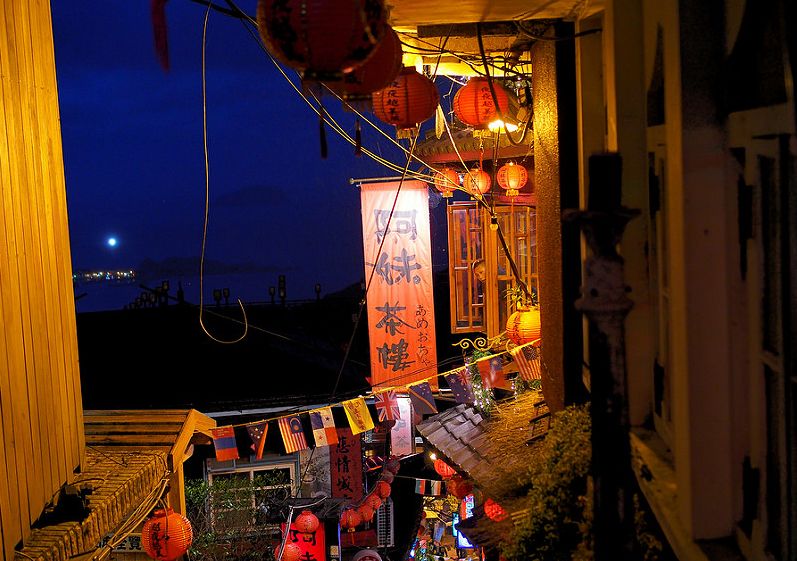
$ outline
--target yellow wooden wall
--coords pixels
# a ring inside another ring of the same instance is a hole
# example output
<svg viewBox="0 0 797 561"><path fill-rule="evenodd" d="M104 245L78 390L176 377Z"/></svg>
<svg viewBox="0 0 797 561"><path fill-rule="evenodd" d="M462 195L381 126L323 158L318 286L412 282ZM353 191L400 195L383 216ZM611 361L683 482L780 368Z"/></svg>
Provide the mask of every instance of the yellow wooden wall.
<svg viewBox="0 0 797 561"><path fill-rule="evenodd" d="M69 240L52 30L49 0L1 0L0 5L0 517L4 561L13 559L13 547L29 533L30 525L60 486L72 477L84 454L84 444Z"/></svg>

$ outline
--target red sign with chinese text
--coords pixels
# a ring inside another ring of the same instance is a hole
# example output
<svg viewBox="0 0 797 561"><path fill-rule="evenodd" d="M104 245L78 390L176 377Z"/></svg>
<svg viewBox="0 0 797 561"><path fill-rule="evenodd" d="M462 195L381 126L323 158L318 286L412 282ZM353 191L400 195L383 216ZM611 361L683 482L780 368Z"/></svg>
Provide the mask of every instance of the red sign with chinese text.
<svg viewBox="0 0 797 561"><path fill-rule="evenodd" d="M355 502L360 500L363 496L363 477L361 444L359 435L353 435L351 429L347 428L337 428L338 443L329 447L330 453L330 469L332 492L332 498L344 498Z"/></svg>
<svg viewBox="0 0 797 561"><path fill-rule="evenodd" d="M286 543L293 543L299 546L302 552L298 561L326 561L326 551L324 525L321 523L315 532L301 532L296 527L292 522ZM281 530L285 532L285 525L281 523Z"/></svg>
<svg viewBox="0 0 797 561"><path fill-rule="evenodd" d="M371 279L367 295L372 387L405 386L413 382L431 378L429 382L436 388L437 369L428 202L428 188L424 182L411 180L402 182L399 191L399 182L363 184L361 194L366 282Z"/></svg>

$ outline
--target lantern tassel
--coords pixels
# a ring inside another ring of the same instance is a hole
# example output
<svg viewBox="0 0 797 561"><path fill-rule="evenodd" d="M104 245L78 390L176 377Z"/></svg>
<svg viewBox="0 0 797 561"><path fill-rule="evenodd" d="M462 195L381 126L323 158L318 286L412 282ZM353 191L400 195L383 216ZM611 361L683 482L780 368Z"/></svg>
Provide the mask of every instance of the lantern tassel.
<svg viewBox="0 0 797 561"><path fill-rule="evenodd" d="M355 150L354 152L355 156L362 156L362 141L361 124L359 118L355 121Z"/></svg>
<svg viewBox="0 0 797 561"><path fill-rule="evenodd" d="M320 105L319 118L320 149L322 159L326 159L328 155L328 148L325 129L325 111L322 104Z"/></svg>

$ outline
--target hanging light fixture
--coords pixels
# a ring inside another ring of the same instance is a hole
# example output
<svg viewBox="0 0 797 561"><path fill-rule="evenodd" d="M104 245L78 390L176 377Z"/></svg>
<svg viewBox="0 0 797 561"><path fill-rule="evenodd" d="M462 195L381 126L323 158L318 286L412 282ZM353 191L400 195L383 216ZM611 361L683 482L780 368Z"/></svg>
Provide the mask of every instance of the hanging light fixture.
<svg viewBox="0 0 797 561"><path fill-rule="evenodd" d="M152 558L158 561L173 561L184 555L191 545L193 537L192 527L188 519L182 515L170 509L156 509L152 516L143 524L141 532L142 548Z"/></svg>
<svg viewBox="0 0 797 561"><path fill-rule="evenodd" d="M434 172L434 184L437 190L441 193L443 198L451 198L454 189L459 186L459 175L453 168L445 167Z"/></svg>
<svg viewBox="0 0 797 561"><path fill-rule="evenodd" d="M491 122L498 120L498 112L490 89L490 85L486 77L472 77L467 84L458 90L453 101L453 110L458 119L465 124L478 129L486 129ZM493 85L501 114L506 114L510 108L510 100L511 92L493 80Z"/></svg>
<svg viewBox="0 0 797 561"><path fill-rule="evenodd" d="M447 481L446 486L447 491L455 497L461 500L473 492L473 484L468 480L457 474Z"/></svg>
<svg viewBox="0 0 797 561"><path fill-rule="evenodd" d="M345 100L356 103L365 102L370 106L371 96L374 92L387 87L395 80L402 68L402 59L403 55L401 43L397 33L388 25L386 29L384 38L379 42L371 56L362 64L350 71L343 74L341 80L327 82L327 86Z"/></svg>
<svg viewBox="0 0 797 561"><path fill-rule="evenodd" d="M283 548L281 561L299 561L302 555L302 549L298 544L290 542L286 542ZM280 545L277 545L274 551L274 559L280 559L279 555Z"/></svg>
<svg viewBox="0 0 797 561"><path fill-rule="evenodd" d="M266 47L274 57L303 74L303 79L316 80L339 80L344 72L349 72L366 61L386 32L386 10L382 0L354 0L347 2L329 2L325 0L258 0L257 11L258 29Z"/></svg>
<svg viewBox="0 0 797 561"><path fill-rule="evenodd" d="M367 502L357 507L357 512L361 518L362 522L369 522L374 518L375 510Z"/></svg>
<svg viewBox="0 0 797 561"><path fill-rule="evenodd" d="M320 522L316 515L308 510L304 510L295 518L294 524L297 530L301 533L313 533L318 529Z"/></svg>
<svg viewBox="0 0 797 561"><path fill-rule="evenodd" d="M491 179L488 173L477 167L470 170L465 176L463 180L463 186L469 193L483 195L489 192L491 185Z"/></svg>
<svg viewBox="0 0 797 561"><path fill-rule="evenodd" d="M517 165L513 162L509 162L499 168L496 179L500 187L506 190L507 197L517 196L520 189L524 187L528 180L528 173L524 165Z"/></svg>
<svg viewBox="0 0 797 561"><path fill-rule="evenodd" d="M374 511L378 510L381 506L383 502L379 495L375 493L371 493L366 496L365 500L365 504L368 504Z"/></svg>
<svg viewBox="0 0 797 561"><path fill-rule="evenodd" d="M493 499L489 498L484 502L484 511L487 516L492 520L498 522L505 520L508 516L508 514L499 503L495 502Z"/></svg>
<svg viewBox="0 0 797 561"><path fill-rule="evenodd" d="M456 474L456 470L449 465L441 459L436 459L434 462L434 468L437 474L441 476L444 479L448 479Z"/></svg>
<svg viewBox="0 0 797 561"><path fill-rule="evenodd" d="M340 526L346 529L352 533L356 527L363 522L360 514L356 510L352 508L348 508L343 510L340 517Z"/></svg>
<svg viewBox="0 0 797 561"><path fill-rule="evenodd" d="M381 121L396 126L398 138L409 138L416 130L419 125L434 115L439 101L439 95L435 84L427 77L419 73L412 67L404 67L396 78L389 86L373 93L372 100L374 113Z"/></svg>
<svg viewBox="0 0 797 561"><path fill-rule="evenodd" d="M507 321L506 328L506 336L517 345L521 345L527 343L539 340L541 337L541 322L539 309L535 308L528 308L518 304L517 311L511 314Z"/></svg>
<svg viewBox="0 0 797 561"><path fill-rule="evenodd" d="M382 500L386 499L390 496L391 492L391 485L387 481L381 480L376 483L375 492Z"/></svg>

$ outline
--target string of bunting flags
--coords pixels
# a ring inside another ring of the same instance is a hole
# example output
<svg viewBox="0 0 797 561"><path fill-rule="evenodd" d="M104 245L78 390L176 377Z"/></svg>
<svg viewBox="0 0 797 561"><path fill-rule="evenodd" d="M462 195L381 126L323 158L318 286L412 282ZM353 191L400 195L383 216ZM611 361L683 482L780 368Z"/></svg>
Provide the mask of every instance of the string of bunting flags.
<svg viewBox="0 0 797 561"><path fill-rule="evenodd" d="M322 407L243 424L222 426L211 430L217 461L228 461L251 455L259 459L268 451L276 451L274 438L269 439L270 427L276 422L284 451L288 454L314 447L334 446L339 444L338 428L347 428L355 435L374 429L375 423L365 399L372 396L377 421L381 423L393 421L392 434L395 448L391 451L395 455L412 454L412 410L418 415L434 414L438 412L430 381L439 376L445 378L455 400L459 404L471 404L475 400L469 367L475 364L486 389L511 389L511 381L506 380L501 355L510 354L516 365L520 379L531 381L541 379L541 349L535 341L470 362L449 371L437 374L405 386L379 389L369 394ZM335 415L333 408L342 408L345 415Z"/></svg>

